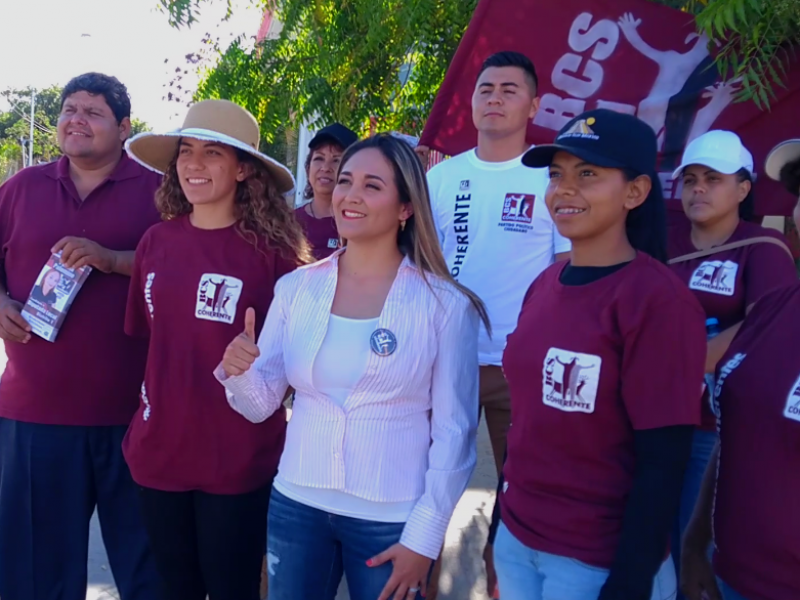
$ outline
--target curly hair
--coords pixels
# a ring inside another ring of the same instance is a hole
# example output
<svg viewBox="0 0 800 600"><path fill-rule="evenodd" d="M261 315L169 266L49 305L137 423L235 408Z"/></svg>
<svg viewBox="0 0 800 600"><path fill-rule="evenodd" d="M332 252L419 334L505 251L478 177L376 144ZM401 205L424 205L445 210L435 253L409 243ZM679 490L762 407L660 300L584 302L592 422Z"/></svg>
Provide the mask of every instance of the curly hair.
<svg viewBox="0 0 800 600"><path fill-rule="evenodd" d="M276 251L285 259L298 265L307 264L314 261L310 247L302 228L284 197L277 190L273 180L263 163L249 154L236 149L237 159L244 164L248 174L244 181L238 183L235 198L239 234L263 253L265 248ZM156 206L163 220L169 220L192 212L192 206L183 192L177 172L178 151L165 172L161 186L156 194Z"/></svg>

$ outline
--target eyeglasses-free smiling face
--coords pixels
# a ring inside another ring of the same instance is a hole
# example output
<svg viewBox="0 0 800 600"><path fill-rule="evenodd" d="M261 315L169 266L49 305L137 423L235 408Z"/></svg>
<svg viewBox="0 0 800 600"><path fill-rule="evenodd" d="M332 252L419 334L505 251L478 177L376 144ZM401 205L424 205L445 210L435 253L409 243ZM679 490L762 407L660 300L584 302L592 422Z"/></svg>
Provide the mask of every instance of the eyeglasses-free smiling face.
<svg viewBox="0 0 800 600"><path fill-rule="evenodd" d="M595 166L574 155L561 151L555 155L549 169L550 179L546 194L546 203L560 234L573 241L595 238L610 230L624 226L627 213L644 202L650 189L649 178L641 177L628 182L621 170Z"/></svg>
<svg viewBox="0 0 800 600"><path fill-rule="evenodd" d="M66 156L73 158L82 158L87 159L98 158L118 152L130 131L130 121L126 118L119 124L113 112L102 95L92 95L85 91L81 91L68 96L64 101L57 125L57 134L59 146Z"/></svg>
<svg viewBox="0 0 800 600"><path fill-rule="evenodd" d="M401 221L407 220L412 214L411 206L401 202L392 165L377 148L366 148L351 156L340 172L332 199L333 210L339 234L349 241L357 241L390 237L395 240Z"/></svg>
<svg viewBox="0 0 800 600"><path fill-rule="evenodd" d="M315 194L330 197L336 185L336 175L344 151L338 144L324 144L312 150L309 166L308 177L309 182Z"/></svg>
<svg viewBox="0 0 800 600"><path fill-rule="evenodd" d="M245 179L245 171L237 156L236 152L232 147L222 144L182 137L179 146L176 168L182 190L188 201L193 205L210 204L234 199L237 188L237 184Z"/></svg>

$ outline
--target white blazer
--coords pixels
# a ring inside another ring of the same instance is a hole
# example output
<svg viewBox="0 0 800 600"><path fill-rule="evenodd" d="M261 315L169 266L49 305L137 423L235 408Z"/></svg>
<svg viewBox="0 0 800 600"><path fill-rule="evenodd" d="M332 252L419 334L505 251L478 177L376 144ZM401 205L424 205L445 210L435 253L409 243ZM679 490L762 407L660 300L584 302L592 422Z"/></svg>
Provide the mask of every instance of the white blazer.
<svg viewBox="0 0 800 600"><path fill-rule="evenodd" d="M476 463L476 434L479 415L478 392L478 345L479 315L468 298L450 283L428 273L428 286L417 267L407 258L403 260L379 318L378 328L390 331L396 340L396 350L386 357L371 351L364 374L342 406L315 390L312 378L313 363L325 337L338 277L338 260L344 248L326 259L298 269L280 279L259 340L260 355L251 369L242 376L227 378L219 368L216 374L226 389L230 406L252 422L264 421L279 408L290 384L297 391L279 469L282 478L292 484L342 491L370 501L383 502L417 501L401 536L401 544L432 559L438 558L452 513L468 483Z"/></svg>

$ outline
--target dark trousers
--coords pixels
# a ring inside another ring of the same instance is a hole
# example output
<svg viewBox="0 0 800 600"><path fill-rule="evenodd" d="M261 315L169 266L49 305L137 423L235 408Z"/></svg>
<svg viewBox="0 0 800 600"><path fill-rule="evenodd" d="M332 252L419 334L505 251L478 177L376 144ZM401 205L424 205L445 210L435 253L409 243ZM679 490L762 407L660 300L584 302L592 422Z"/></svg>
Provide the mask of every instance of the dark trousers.
<svg viewBox="0 0 800 600"><path fill-rule="evenodd" d="M271 484L253 492L236 495L215 495L197 491L187 492L166 492L140 487L142 511L156 563L164 585L164 600L215 600L259 600L261 569L266 538L267 516Z"/></svg>
<svg viewBox="0 0 800 600"><path fill-rule="evenodd" d="M140 514L136 489L121 452L121 443L127 427L91 427L38 425L0 418L0 599L5 600L85 600L87 588L87 566L90 519L96 507L111 569L122 600L155 600L158 596L159 584Z"/></svg>

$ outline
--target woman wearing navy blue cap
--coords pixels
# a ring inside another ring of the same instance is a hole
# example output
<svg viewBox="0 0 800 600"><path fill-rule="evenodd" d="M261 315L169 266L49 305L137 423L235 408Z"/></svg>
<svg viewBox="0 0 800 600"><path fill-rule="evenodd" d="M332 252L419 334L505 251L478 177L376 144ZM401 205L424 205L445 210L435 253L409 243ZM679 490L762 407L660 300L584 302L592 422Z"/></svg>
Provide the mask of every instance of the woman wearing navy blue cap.
<svg viewBox="0 0 800 600"><path fill-rule="evenodd" d="M526 294L516 330L509 336L502 363L511 394L512 421L499 499L502 517L494 542L494 558L502 600L667 600L677 593L668 539L680 496L683 473L690 453L693 429L699 423L705 352L704 314L693 296L665 265L665 207L656 172L656 140L651 128L633 116L597 109L574 118L560 132L554 144L533 148L522 160L529 167L550 167L550 181L545 200L560 234L572 241L571 261L553 265L534 282Z"/></svg>
<svg viewBox="0 0 800 600"><path fill-rule="evenodd" d="M342 156L347 147L359 140L357 134L340 123L334 123L319 130L309 143L309 153L305 162L307 181L302 198L310 201L295 210L295 214L304 229L314 256L318 260L329 256L339 248L340 244L339 236L332 210L332 196L336 181L337 173Z"/></svg>

